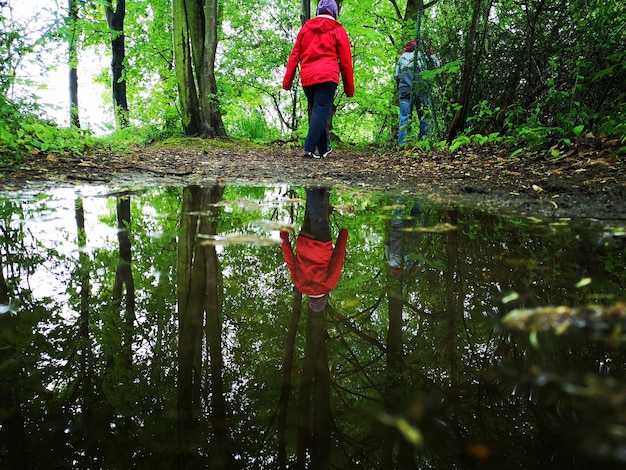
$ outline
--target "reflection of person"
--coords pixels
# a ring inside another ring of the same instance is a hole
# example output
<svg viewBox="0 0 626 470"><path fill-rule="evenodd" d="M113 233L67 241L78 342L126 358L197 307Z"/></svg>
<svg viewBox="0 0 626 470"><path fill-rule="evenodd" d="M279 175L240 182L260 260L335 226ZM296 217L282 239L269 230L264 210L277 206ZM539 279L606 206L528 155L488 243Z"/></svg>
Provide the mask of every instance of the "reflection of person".
<svg viewBox="0 0 626 470"><path fill-rule="evenodd" d="M400 116L398 139L399 146L405 144L409 120L414 106L420 117L419 140L429 135L430 127L426 114L430 104L430 87L428 83L419 77L419 72L427 70L429 62L435 67L439 67L440 63L433 50L427 45L425 54L417 50L417 68L414 63L417 42L413 40L408 42L404 51L398 60L395 71L395 77L399 94ZM414 71L418 73L414 80Z"/></svg>
<svg viewBox="0 0 626 470"><path fill-rule="evenodd" d="M306 204L304 222L301 230L296 239L295 252L293 252L288 231L281 231L282 247L285 260L289 269L294 286L303 294L309 296L309 306L312 311L319 312L325 308L328 300L328 293L337 285L343 266L349 232L345 229L340 229L334 249L328 218L328 212L329 190L320 188L306 188Z"/></svg>
<svg viewBox="0 0 626 470"><path fill-rule="evenodd" d="M337 21L338 9L334 0L319 0L317 17L307 21L300 30L289 58L282 86L286 90L291 89L298 64L301 64L300 79L307 99L309 111L309 126L304 145L304 158L326 158L331 150L325 129L341 74L345 93L349 98L354 95L353 69L350 43L344 27ZM315 154L317 148L319 153Z"/></svg>
<svg viewBox="0 0 626 470"><path fill-rule="evenodd" d="M411 236L406 232L407 218L402 216L402 209L394 209L390 231L385 244L385 255L389 267L394 277L399 278L411 272L421 264L415 257L415 253L417 240L415 236ZM410 219L413 224L421 223L422 216L419 205L414 205L410 213Z"/></svg>

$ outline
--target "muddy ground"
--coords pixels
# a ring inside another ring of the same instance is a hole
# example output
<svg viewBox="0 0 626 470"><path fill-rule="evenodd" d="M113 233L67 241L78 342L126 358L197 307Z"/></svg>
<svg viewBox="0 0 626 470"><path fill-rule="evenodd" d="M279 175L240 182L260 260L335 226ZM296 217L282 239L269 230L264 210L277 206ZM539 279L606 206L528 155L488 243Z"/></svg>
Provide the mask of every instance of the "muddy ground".
<svg viewBox="0 0 626 470"><path fill-rule="evenodd" d="M22 189L43 190L52 187L86 184L109 185L114 189L134 188L145 185L232 184L260 185L282 183L297 185L324 185L332 188L421 193L438 200L482 208L490 212L508 213L549 218L577 218L590 217L608 221L626 221L626 155L618 139L584 139L571 148L512 156L513 149L495 147L463 148L453 153L446 151L427 153L409 149L356 149L342 144L325 160L302 159L299 148L287 145L254 146L195 139L107 153L99 152L85 156L27 155L17 167L1 168L0 189L6 191Z"/></svg>

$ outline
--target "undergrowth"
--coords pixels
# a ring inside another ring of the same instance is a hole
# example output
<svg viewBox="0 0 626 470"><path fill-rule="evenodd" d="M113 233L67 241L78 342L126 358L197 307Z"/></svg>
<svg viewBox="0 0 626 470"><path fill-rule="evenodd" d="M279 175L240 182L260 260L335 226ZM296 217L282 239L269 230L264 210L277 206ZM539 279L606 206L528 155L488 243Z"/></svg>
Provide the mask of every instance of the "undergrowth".
<svg viewBox="0 0 626 470"><path fill-rule="evenodd" d="M96 145L96 140L89 132L76 128L62 128L39 116L32 110L25 110L23 106L0 97L0 165L7 167L19 164L24 154L33 153L52 153L56 154L81 153Z"/></svg>

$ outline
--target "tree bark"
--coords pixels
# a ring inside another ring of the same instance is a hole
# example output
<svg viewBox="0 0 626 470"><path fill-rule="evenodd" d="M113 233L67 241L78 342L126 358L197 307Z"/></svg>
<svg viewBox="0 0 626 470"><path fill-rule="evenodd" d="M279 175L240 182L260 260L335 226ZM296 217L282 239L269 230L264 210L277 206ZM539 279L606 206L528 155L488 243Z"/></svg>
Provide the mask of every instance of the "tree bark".
<svg viewBox="0 0 626 470"><path fill-rule="evenodd" d="M77 42L77 32L78 10L76 0L69 0L69 15L68 19L71 31L70 36L68 60L69 58L69 82L70 104L70 113L69 118L70 126L80 128L79 110L78 101L78 75L77 71L78 65Z"/></svg>
<svg viewBox="0 0 626 470"><path fill-rule="evenodd" d="M219 105L217 85L215 77L215 60L218 42L217 35L221 20L217 0L174 0L173 6L174 32L174 56L179 95L180 112L184 132L188 135L200 135L206 137L220 137L226 135Z"/></svg>
<svg viewBox="0 0 626 470"><path fill-rule="evenodd" d="M125 0L117 0L115 12L112 7L112 2L108 2L105 6L105 14L108 26L111 33L111 49L112 57L111 61L112 81L112 96L116 125L119 129L129 125L126 81L124 74L125 44L124 28L123 30L125 14Z"/></svg>
<svg viewBox="0 0 626 470"><path fill-rule="evenodd" d="M311 18L311 4L310 0L302 0L302 7L301 20L302 26L309 19Z"/></svg>
<svg viewBox="0 0 626 470"><path fill-rule="evenodd" d="M460 92L458 102L461 106L455 113L448 129L447 140L450 144L458 134L465 126L468 113L469 100L474 76L474 57L475 41L481 9L482 0L473 0L473 9L470 27L465 38L465 43L464 62L461 79L460 88Z"/></svg>

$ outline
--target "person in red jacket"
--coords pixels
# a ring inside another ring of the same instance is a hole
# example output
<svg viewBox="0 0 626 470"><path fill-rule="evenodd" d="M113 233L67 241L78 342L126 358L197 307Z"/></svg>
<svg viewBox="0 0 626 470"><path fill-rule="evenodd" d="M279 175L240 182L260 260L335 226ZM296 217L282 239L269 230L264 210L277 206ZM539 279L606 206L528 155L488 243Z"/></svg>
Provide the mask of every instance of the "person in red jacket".
<svg viewBox="0 0 626 470"><path fill-rule="evenodd" d="M280 234L282 241L282 250L294 285L299 292L309 297L309 309L315 312L322 312L327 304L329 292L334 289L339 279L343 266L347 244L348 234L347 229L341 229L334 249L328 217L329 190L321 188L306 188L306 204L304 222L301 230L296 239L295 254L292 248L288 232L283 230Z"/></svg>
<svg viewBox="0 0 626 470"><path fill-rule="evenodd" d="M349 97L355 96L351 47L345 28L337 21L338 9L334 0L319 0L316 17L305 22L298 34L287 64L286 72L283 79L282 89L291 90L298 65L300 63L300 78L307 100L309 115L309 127L304 146L304 158L326 158L331 150L325 129L341 74L345 94Z"/></svg>

